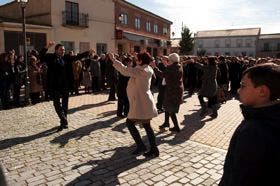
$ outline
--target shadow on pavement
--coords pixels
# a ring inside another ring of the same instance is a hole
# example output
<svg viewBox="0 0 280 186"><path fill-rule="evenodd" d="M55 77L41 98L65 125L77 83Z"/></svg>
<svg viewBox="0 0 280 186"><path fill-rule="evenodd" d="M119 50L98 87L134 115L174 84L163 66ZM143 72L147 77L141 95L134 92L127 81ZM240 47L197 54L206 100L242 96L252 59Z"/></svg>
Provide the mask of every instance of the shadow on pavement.
<svg viewBox="0 0 280 186"><path fill-rule="evenodd" d="M33 140L44 137L48 136L57 132L58 127L55 127L48 130L44 131L40 133L29 136L23 137L19 137L7 139L0 141L0 150L6 149L16 145L21 144L32 141Z"/></svg>
<svg viewBox="0 0 280 186"><path fill-rule="evenodd" d="M111 110L113 111L109 111L101 113L97 115L99 117L97 119L111 116L112 115L117 115L117 111L115 110Z"/></svg>
<svg viewBox="0 0 280 186"><path fill-rule="evenodd" d="M83 105L78 107L72 108L68 110L68 114L72 114L79 111L84 110L90 109L94 107L105 106L103 105L110 104L115 104L110 102L104 101L102 102L93 104Z"/></svg>
<svg viewBox="0 0 280 186"><path fill-rule="evenodd" d="M203 120L203 118L199 116L200 112L200 110L189 115L185 115L184 118L184 119L181 124L181 126L184 125L184 126L179 133L170 133L166 135L162 135L158 137L160 141L160 143L167 143L171 145L175 145L183 143L188 140L189 140L192 135L197 131L201 129L207 122L212 120L215 118L209 118L205 120ZM174 138L171 139L168 137L172 135L174 135ZM157 134L163 134L161 133L163 132L159 133ZM171 125L172 127L172 123L171 121Z"/></svg>
<svg viewBox="0 0 280 186"><path fill-rule="evenodd" d="M60 147L64 147L69 141L70 139L74 139L78 140L85 136L91 135L90 134L90 133L96 130L107 128L111 127L111 123L112 124L116 122L121 119L115 117L108 120L102 121L98 121L95 123L90 124L79 128L75 130L70 131L57 137L56 137L51 141L49 142L53 143L57 143L60 144Z"/></svg>
<svg viewBox="0 0 280 186"><path fill-rule="evenodd" d="M74 185L78 183L80 185L116 185L120 184L118 179L118 175L143 163L151 159L142 158L144 159L138 159L134 156L130 155L134 147L130 146L131 147L118 147L114 149L102 152L107 157L110 153L114 151L113 155L111 157L100 160L91 160L83 164L78 165L73 167L72 169L78 169L83 167L84 166L92 166L93 168L79 177L67 184L65 185Z"/></svg>

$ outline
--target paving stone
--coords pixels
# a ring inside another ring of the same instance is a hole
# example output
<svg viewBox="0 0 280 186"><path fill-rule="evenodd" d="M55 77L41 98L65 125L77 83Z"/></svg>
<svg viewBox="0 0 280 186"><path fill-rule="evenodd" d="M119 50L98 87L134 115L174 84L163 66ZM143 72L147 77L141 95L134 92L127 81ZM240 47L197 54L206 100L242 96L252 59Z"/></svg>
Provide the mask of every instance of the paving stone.
<svg viewBox="0 0 280 186"><path fill-rule="evenodd" d="M197 178L196 178L190 182L194 185L197 185L203 182L205 180L199 177Z"/></svg>
<svg viewBox="0 0 280 186"><path fill-rule="evenodd" d="M180 179L179 182L183 184L185 184L189 182L191 180L189 179L185 177L185 178Z"/></svg>
<svg viewBox="0 0 280 186"><path fill-rule="evenodd" d="M155 182L157 182L162 180L166 177L162 175L158 175L154 177L151 179Z"/></svg>
<svg viewBox="0 0 280 186"><path fill-rule="evenodd" d="M86 185L192 185L217 185L223 172L223 164L230 137L233 132L242 119L239 108L239 101L230 100L219 109L219 117L213 120L205 122L203 126L199 126L202 122L196 110L201 109L198 103L197 94L187 99L187 103L182 104L178 116L182 132L175 134L168 132L158 133L158 126L164 121L164 113L152 120L152 126L155 130L160 151L160 157L153 159L146 159L142 156L134 157L129 154L135 148L134 143L125 125L125 119L120 120L116 118L116 102L107 102L108 95L103 94L85 95L70 97L68 118L69 122L69 129L56 133L56 128L59 124L59 120L54 110L52 102L44 102L32 106L0 111L0 150L0 162L3 166L10 185ZM141 135L146 140L145 129L139 127Z"/></svg>
<svg viewBox="0 0 280 186"><path fill-rule="evenodd" d="M170 176L163 180L169 184L176 181L177 179L178 181L178 177L177 177L173 175Z"/></svg>

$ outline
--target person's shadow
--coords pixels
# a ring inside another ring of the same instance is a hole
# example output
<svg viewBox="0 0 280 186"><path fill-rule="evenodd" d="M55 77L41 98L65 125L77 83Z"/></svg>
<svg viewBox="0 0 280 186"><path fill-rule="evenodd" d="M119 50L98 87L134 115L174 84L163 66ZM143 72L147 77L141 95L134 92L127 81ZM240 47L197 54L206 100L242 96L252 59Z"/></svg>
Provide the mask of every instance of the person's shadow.
<svg viewBox="0 0 280 186"><path fill-rule="evenodd" d="M103 151L104 156L110 155L114 151L113 155L108 158L103 159L99 160L91 160L85 163L75 166L71 169L78 169L84 166L90 166L95 167L87 172L78 177L66 185L74 185L78 183L83 183L86 185L116 185L120 184L118 179L118 175L139 165L149 160L148 158L141 158L137 159L136 156L130 155L132 150L136 147L131 146L129 147L118 147L114 149L110 150Z"/></svg>
<svg viewBox="0 0 280 186"><path fill-rule="evenodd" d="M82 105L78 107L72 108L68 110L68 114L72 114L79 111L90 109L94 107L105 106L103 105L111 104L115 104L113 103L108 102L106 101L102 101L104 102L94 103L95 104Z"/></svg>
<svg viewBox="0 0 280 186"><path fill-rule="evenodd" d="M0 141L0 150L6 149L16 145L26 143L39 138L46 137L57 132L58 127L54 127L52 128L47 130L39 133L37 134L32 135L24 137L19 137L7 139Z"/></svg>
<svg viewBox="0 0 280 186"><path fill-rule="evenodd" d="M196 111L189 115L184 115L184 119L181 123L181 127L183 124L183 127L179 133L175 133L171 133L167 135L160 135L159 137L160 143L167 143L170 145L175 145L183 143L188 140L189 140L192 135L197 131L204 127L205 124L209 121L213 120L215 118L209 118L205 120L203 120L205 119L198 114L200 114L200 110L193 110L191 111ZM174 138L170 138L170 136L173 134L174 134ZM161 132L157 134L162 134L162 132Z"/></svg>
<svg viewBox="0 0 280 186"><path fill-rule="evenodd" d="M56 143L60 144L60 147L64 147L69 141L70 139L74 139L78 140L86 136L90 135L90 133L96 130L98 130L111 127L112 124L120 120L120 118L115 117L105 121L98 121L95 123L90 124L68 132L59 136L55 137L50 143Z"/></svg>

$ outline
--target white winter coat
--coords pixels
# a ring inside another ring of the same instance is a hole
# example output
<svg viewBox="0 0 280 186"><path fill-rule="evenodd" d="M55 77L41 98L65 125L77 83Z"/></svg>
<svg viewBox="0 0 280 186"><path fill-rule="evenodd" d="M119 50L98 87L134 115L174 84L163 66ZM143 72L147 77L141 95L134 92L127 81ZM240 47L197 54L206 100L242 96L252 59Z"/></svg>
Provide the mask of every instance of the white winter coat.
<svg viewBox="0 0 280 186"><path fill-rule="evenodd" d="M157 116L158 115L153 95L152 94L150 89L151 81L153 73L154 73L152 68L148 65L139 66L133 67L128 67L124 66L121 62L117 61L113 63L113 65L122 75L130 77L129 82L128 80L127 92L129 103L129 108L128 119L132 119L147 120Z"/></svg>

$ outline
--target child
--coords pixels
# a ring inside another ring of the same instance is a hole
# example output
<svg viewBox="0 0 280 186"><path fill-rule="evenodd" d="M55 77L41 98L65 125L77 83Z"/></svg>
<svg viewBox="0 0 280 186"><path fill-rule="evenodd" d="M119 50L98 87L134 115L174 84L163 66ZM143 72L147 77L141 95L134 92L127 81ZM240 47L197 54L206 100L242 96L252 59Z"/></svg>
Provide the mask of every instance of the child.
<svg viewBox="0 0 280 186"><path fill-rule="evenodd" d="M278 169L280 165L280 87L280 66L272 63L268 63L266 64L258 65L250 68L245 71L241 82L241 86L238 92L242 103L241 108L244 119L233 134L225 161L224 168L224 173L218 186L253 186L276 185L280 185Z"/></svg>

